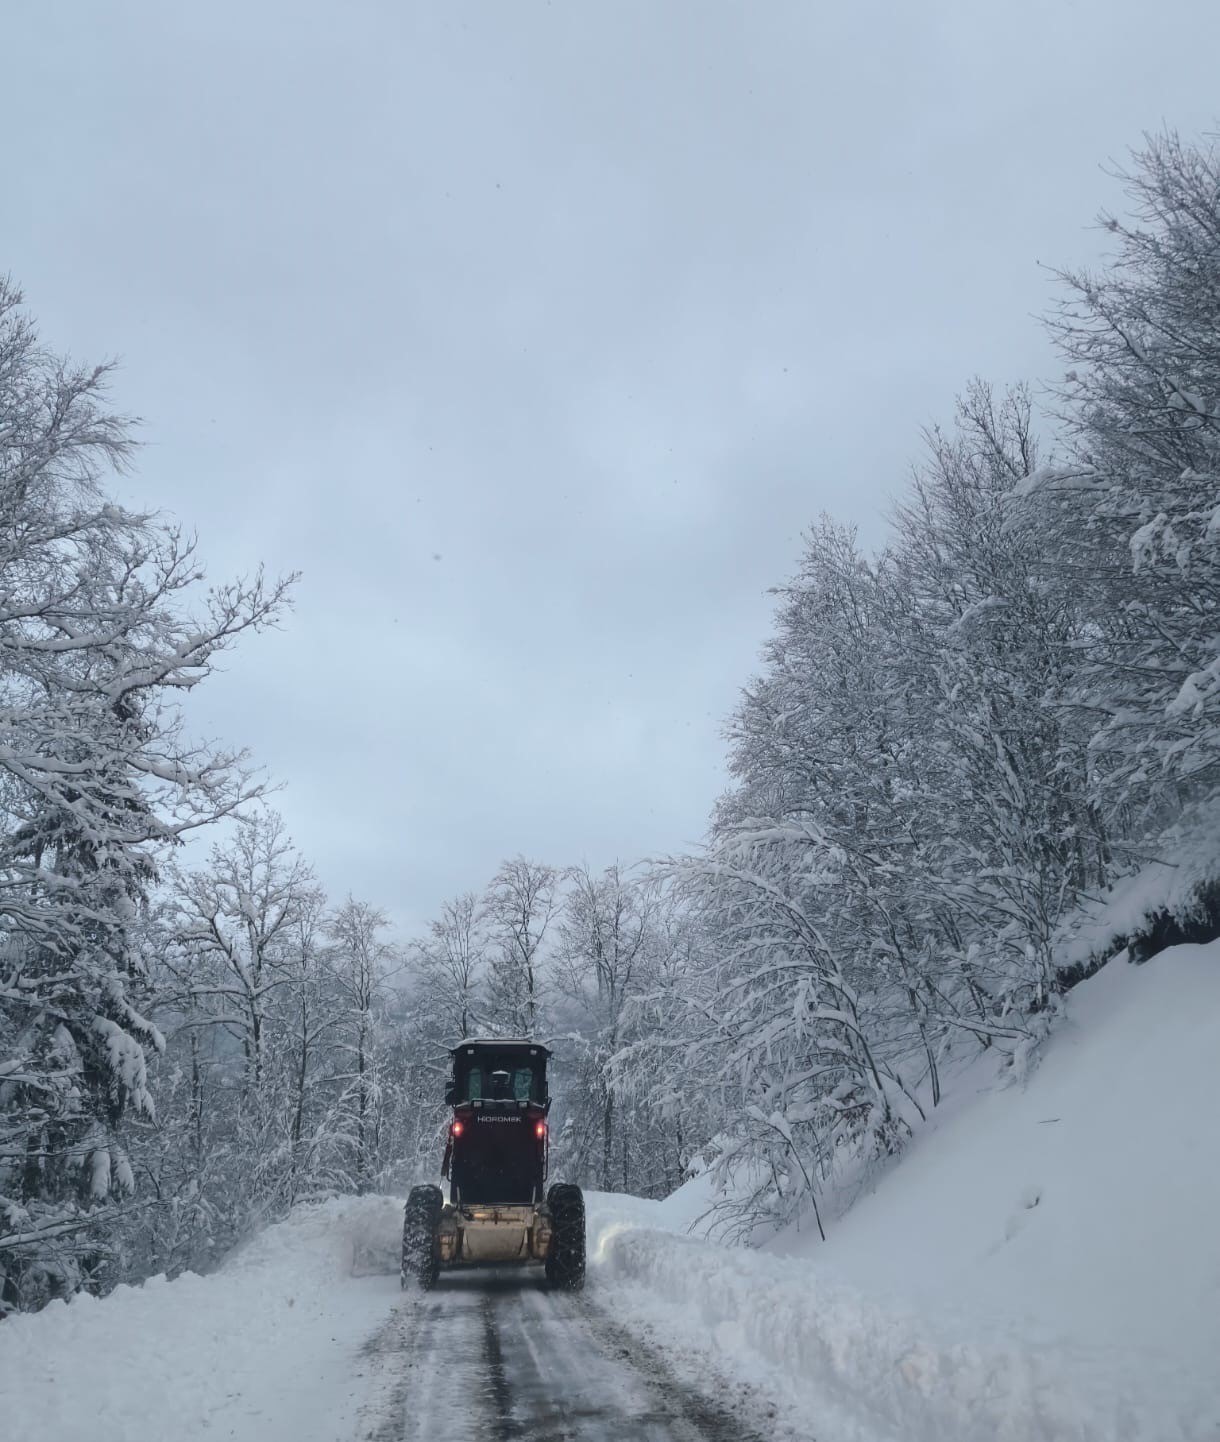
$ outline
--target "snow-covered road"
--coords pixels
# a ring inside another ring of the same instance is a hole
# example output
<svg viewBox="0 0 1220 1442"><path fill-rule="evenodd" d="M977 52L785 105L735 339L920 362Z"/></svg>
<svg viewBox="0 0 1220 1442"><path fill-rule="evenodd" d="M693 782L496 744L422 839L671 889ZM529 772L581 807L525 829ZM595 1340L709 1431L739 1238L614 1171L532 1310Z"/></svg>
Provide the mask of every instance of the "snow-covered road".
<svg viewBox="0 0 1220 1442"><path fill-rule="evenodd" d="M103 1301L85 1295L0 1325L0 1436L54 1442L138 1442L171 1434L180 1442L424 1442L506 1442L510 1439L611 1439L615 1442L716 1442L763 1437L808 1442L814 1429L777 1425L772 1408L745 1380L712 1364L697 1346L673 1346L631 1307L628 1290L613 1283L597 1242L658 1204L593 1197L590 1287L582 1294L552 1293L536 1268L445 1272L434 1292L400 1291L397 1273L402 1200L364 1196L300 1208L233 1255L217 1273L119 1288Z"/></svg>
<svg viewBox="0 0 1220 1442"><path fill-rule="evenodd" d="M408 1294L365 1346L367 1396L356 1435L371 1442L501 1442L519 1438L539 1442L726 1442L758 1436L737 1413L682 1384L656 1353L643 1346L588 1298L549 1292L535 1271L506 1270L446 1274L430 1295Z"/></svg>

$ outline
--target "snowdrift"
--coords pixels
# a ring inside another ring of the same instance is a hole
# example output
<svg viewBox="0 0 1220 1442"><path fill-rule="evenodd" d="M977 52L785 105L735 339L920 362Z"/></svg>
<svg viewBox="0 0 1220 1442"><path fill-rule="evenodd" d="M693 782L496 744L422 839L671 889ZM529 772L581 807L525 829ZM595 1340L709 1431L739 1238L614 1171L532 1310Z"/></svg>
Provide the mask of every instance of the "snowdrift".
<svg viewBox="0 0 1220 1442"><path fill-rule="evenodd" d="M964 1072L942 1114L889 1173L833 1226L824 1245L811 1228L781 1236L763 1253L746 1253L642 1228L593 1206L595 1279L625 1308L685 1346L710 1352L724 1368L775 1393L821 1442L885 1438L971 1442L984 1438L1127 1442L1179 1442L1220 1436L1220 1131L1213 1115L1220 1086L1220 944L1173 947L1140 968L1115 962L1069 994L1066 1017L1027 1084L994 1091L986 1068ZM704 1178L638 1220L646 1228L685 1227L710 1199Z"/></svg>
<svg viewBox="0 0 1220 1442"><path fill-rule="evenodd" d="M956 1341L924 1320L877 1305L856 1289L825 1282L811 1266L655 1231L614 1227L599 1237L594 1255L617 1317L629 1310L663 1344L709 1353L716 1366L778 1400L788 1426L826 1442L976 1442L985 1438L1003 1442L1162 1442L1215 1435L1188 1405L1180 1416L1175 1402L1166 1403L1166 1379L1147 1389L1129 1381L1143 1370L1139 1353L1120 1359L1107 1350Z"/></svg>
<svg viewBox="0 0 1220 1442"><path fill-rule="evenodd" d="M120 1287L102 1301L85 1295L0 1324L0 1417L5 1438L65 1442L96 1437L112 1442L145 1442L154 1437L235 1439L240 1442L329 1442L351 1434L358 1402L355 1357L359 1344L400 1297L397 1275L352 1279L351 1262L357 1245L366 1255L395 1249L402 1203L390 1198L351 1198L303 1208L255 1238L213 1275L153 1278L139 1287Z"/></svg>

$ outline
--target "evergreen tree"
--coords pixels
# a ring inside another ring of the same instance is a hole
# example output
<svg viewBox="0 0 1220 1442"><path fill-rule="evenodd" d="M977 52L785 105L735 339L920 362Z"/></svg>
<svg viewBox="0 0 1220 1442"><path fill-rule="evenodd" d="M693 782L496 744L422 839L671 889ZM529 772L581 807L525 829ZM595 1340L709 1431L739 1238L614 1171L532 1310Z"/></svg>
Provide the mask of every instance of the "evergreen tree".
<svg viewBox="0 0 1220 1442"><path fill-rule="evenodd" d="M0 842L0 1280L4 1302L25 1306L80 1284L105 1282L105 1221L134 1182L118 1133L125 1114L153 1114L145 1054L163 1043L143 1011L149 972L138 923L161 859L183 833L228 813L257 791L237 756L190 744L182 730L178 699L207 676L217 652L277 614L284 590L258 579L213 589L191 606L201 578L191 544L165 523L126 511L105 496L102 477L131 456L130 425L105 405L106 370L74 368L43 350L12 286L0 283L0 798L5 816Z"/></svg>

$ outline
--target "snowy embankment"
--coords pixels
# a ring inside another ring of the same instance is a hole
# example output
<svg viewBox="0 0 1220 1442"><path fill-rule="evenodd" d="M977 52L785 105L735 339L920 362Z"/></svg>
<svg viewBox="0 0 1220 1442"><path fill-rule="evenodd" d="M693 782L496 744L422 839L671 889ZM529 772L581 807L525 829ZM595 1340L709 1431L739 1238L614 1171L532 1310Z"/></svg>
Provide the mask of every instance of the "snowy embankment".
<svg viewBox="0 0 1220 1442"><path fill-rule="evenodd" d="M244 1442L328 1442L354 1434L356 1411L362 1399L359 1346L399 1299L396 1251L402 1203L386 1198L351 1198L298 1210L289 1220L269 1228L209 1277L154 1278L140 1287L121 1287L101 1301L85 1296L0 1323L0 1432L6 1438L61 1442L145 1442L155 1437L236 1439ZM367 1237L388 1242L390 1275L352 1277L353 1248Z"/></svg>
<svg viewBox="0 0 1220 1442"><path fill-rule="evenodd" d="M646 1324L667 1343L709 1355L718 1366L771 1394L820 1441L976 1442L982 1438L1085 1442L1175 1442L1220 1437L1220 1132L1213 1113L1220 1080L1220 944L1174 947L1139 969L1117 961L1070 994L1066 1018L1027 1085L958 1098L901 1161L819 1241L807 1227L758 1254L723 1248L658 1230L685 1223L707 1198L703 1181L647 1212L598 1198L592 1210L595 1296ZM958 1079L958 1092L969 1092L980 1078L968 1072Z"/></svg>
<svg viewBox="0 0 1220 1442"><path fill-rule="evenodd" d="M1008 1345L961 1339L922 1318L878 1304L856 1289L823 1281L814 1266L655 1231L613 1226L597 1240L597 1256L604 1275L594 1296L622 1321L629 1315L649 1328L649 1339L665 1347L706 1354L713 1366L775 1400L785 1424L822 1442L1057 1442L1108 1442L1137 1438L1152 1442L1216 1435L1214 1430L1171 1416L1177 1404L1162 1384L1148 1396L1129 1383L1143 1360L1075 1346L1064 1350L1017 1341Z"/></svg>

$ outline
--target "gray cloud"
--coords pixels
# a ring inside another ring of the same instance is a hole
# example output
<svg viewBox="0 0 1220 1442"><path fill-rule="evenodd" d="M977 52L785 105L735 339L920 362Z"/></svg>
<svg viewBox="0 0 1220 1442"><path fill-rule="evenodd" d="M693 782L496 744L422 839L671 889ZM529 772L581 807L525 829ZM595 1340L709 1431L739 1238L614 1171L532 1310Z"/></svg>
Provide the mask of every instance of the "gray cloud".
<svg viewBox="0 0 1220 1442"><path fill-rule="evenodd" d="M1194 133L1211 125L1218 21L1211 0L1163 5L1155 26L1136 3L949 4L514 3L174 5L19 4L9 22L8 110L22 119L5 167L3 264L24 284L49 341L80 356L121 355L117 400L147 416L145 455L128 490L197 526L216 575L258 564L304 570L296 612L283 631L246 646L196 707L199 728L250 744L287 786L280 805L326 881L418 920L518 848L552 860L630 858L696 841L723 778L719 729L768 629L769 587L793 567L803 526L827 508L876 541L924 425L974 371L1005 380L1054 372L1034 315L1052 293L1036 261L1074 262L1099 253L1091 214L1120 195L1099 167L1164 121Z"/></svg>

